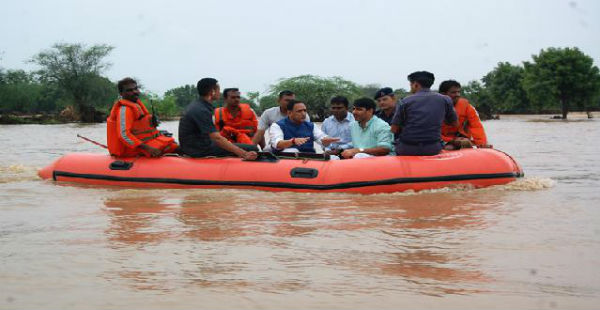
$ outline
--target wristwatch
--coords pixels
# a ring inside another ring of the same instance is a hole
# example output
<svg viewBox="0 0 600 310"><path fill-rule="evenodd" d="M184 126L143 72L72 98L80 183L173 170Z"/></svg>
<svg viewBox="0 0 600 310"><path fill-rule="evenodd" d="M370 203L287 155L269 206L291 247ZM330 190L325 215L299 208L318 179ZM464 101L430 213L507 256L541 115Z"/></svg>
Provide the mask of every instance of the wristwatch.
<svg viewBox="0 0 600 310"><path fill-rule="evenodd" d="M362 152L360 153L364 152L365 149L363 148L359 148L359 152Z"/></svg>

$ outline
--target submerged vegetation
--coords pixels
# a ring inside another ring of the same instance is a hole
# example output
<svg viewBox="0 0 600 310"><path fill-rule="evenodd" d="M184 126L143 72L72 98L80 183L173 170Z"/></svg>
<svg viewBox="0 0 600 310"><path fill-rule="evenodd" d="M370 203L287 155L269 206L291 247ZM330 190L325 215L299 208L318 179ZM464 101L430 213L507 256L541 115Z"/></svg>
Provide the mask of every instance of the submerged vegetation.
<svg viewBox="0 0 600 310"><path fill-rule="evenodd" d="M13 70L0 67L0 124L76 122L103 122L118 94L115 83L102 75L111 65L104 60L114 48L104 44L87 47L81 44L58 43L32 57L29 62L38 65L39 69L31 72L18 69ZM577 48L549 48L542 50L529 61L516 65L503 61L479 80L463 82L463 95L475 105L484 120L498 114L560 113L564 120L570 111L591 111L600 109L600 73L592 58L586 55ZM266 93L250 92L241 100L253 104L257 113L276 105L278 91L290 89L306 102L314 120L321 120L327 115L329 98L335 95L343 95L352 100L362 96L372 97L376 90L382 86L377 83L362 85L337 77L326 78L312 75L303 75L281 79L270 87ZM197 97L195 85L191 84L170 89L161 96L147 91L141 99L148 104L152 103L159 115L164 118L174 118L181 114L185 106ZM409 94L404 88L397 88L396 93L401 98Z"/></svg>

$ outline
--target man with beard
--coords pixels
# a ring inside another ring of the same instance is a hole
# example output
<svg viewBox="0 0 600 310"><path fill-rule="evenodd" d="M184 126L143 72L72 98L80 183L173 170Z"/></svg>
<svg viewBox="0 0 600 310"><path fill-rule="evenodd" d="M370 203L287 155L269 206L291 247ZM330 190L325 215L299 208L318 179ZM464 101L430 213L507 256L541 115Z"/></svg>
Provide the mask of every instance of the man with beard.
<svg viewBox="0 0 600 310"><path fill-rule="evenodd" d="M139 99L140 91L136 81L131 78L124 78L118 82L117 86L120 94L121 99L115 102L107 119L107 141L109 153L114 156L123 157L134 157L139 155L149 157L158 157L166 153L171 153L176 151L178 147L173 138L165 136L157 130L158 123L153 120L153 116Z"/></svg>

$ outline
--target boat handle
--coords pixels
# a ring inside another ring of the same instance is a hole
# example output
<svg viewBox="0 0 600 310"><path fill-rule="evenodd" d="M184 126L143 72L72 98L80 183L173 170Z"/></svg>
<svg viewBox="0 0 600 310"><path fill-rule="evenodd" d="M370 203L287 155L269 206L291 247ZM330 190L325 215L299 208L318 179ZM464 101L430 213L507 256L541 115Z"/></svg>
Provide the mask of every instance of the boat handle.
<svg viewBox="0 0 600 310"><path fill-rule="evenodd" d="M118 160L113 162L109 165L109 168L112 170L128 170L133 166L133 162L129 162Z"/></svg>
<svg viewBox="0 0 600 310"><path fill-rule="evenodd" d="M296 167L297 168L293 168L290 172L292 178L314 178L318 176L318 171L317 169Z"/></svg>

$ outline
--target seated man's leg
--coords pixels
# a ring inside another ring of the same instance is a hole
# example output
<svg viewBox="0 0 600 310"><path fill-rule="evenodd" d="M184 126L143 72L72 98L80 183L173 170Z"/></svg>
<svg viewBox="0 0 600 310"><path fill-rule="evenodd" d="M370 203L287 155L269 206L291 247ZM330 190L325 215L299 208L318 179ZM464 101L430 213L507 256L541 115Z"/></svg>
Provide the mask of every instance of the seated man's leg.
<svg viewBox="0 0 600 310"><path fill-rule="evenodd" d="M442 148L441 143L432 143L423 145L421 144L417 145L413 145L399 142L396 147L396 154L399 156L430 156L439 154Z"/></svg>
<svg viewBox="0 0 600 310"><path fill-rule="evenodd" d="M207 157L211 156L218 157L238 157L233 153L225 150L215 145L211 145L210 147L204 150L200 153L191 155L189 156L196 157ZM253 151L257 152L258 150L257 146L250 144L245 144L233 143L238 147L247 151Z"/></svg>
<svg viewBox="0 0 600 310"><path fill-rule="evenodd" d="M162 156L162 154L171 153L175 152L178 148L179 147L178 145L172 137L168 137L162 135L150 140L145 143L149 146L160 150ZM148 156L147 152L143 151L145 156Z"/></svg>
<svg viewBox="0 0 600 310"><path fill-rule="evenodd" d="M218 147L215 145L209 145L211 146L197 147L189 146L183 149L183 153L188 156L195 158L210 157L226 157L230 156L232 157L236 157L236 155L223 149Z"/></svg>
<svg viewBox="0 0 600 310"><path fill-rule="evenodd" d="M266 146L262 148L262 151L267 152L272 152L273 150L270 145L266 145Z"/></svg>
<svg viewBox="0 0 600 310"><path fill-rule="evenodd" d="M441 143L430 143L432 144L422 145L420 147L420 152L419 150L420 155L429 156L431 156L436 155L440 153L442 149Z"/></svg>
<svg viewBox="0 0 600 310"><path fill-rule="evenodd" d="M170 153L178 153L179 151L179 146L174 140L172 143L168 144L166 148L163 150L163 154Z"/></svg>
<svg viewBox="0 0 600 310"><path fill-rule="evenodd" d="M233 143L237 146L246 151L251 151L258 152L259 150L257 146L253 144L235 143Z"/></svg>
<svg viewBox="0 0 600 310"><path fill-rule="evenodd" d="M365 158L373 157L375 156L370 154L364 153L358 153L352 158L357 159Z"/></svg>
<svg viewBox="0 0 600 310"><path fill-rule="evenodd" d="M185 154L189 156L194 158L211 157L218 157L235 156L235 154L233 154L215 146L211 146L211 147L204 148L201 150L186 150Z"/></svg>
<svg viewBox="0 0 600 310"><path fill-rule="evenodd" d="M443 149L446 150L450 151L451 150L455 150L457 149L454 144L450 141L450 142L444 144Z"/></svg>

